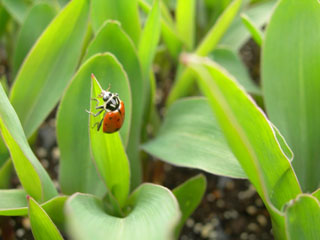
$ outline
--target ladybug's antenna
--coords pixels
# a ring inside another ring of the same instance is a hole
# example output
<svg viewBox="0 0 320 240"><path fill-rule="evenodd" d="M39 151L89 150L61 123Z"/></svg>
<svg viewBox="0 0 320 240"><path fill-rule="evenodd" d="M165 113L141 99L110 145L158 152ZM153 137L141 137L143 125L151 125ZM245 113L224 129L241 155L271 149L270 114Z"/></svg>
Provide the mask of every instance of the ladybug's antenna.
<svg viewBox="0 0 320 240"><path fill-rule="evenodd" d="M111 87L111 84L109 82L109 87L105 90L108 91L109 91Z"/></svg>

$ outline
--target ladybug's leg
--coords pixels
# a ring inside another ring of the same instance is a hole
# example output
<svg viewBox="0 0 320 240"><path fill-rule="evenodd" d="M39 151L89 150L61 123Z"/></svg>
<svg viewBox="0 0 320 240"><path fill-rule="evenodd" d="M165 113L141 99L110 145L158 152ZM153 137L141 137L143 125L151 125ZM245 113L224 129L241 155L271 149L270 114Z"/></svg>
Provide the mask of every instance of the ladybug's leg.
<svg viewBox="0 0 320 240"><path fill-rule="evenodd" d="M101 114L104 110L103 108L102 110L101 110L97 113L96 114L87 110L85 111L88 113L94 116L95 117L96 117Z"/></svg>
<svg viewBox="0 0 320 240"><path fill-rule="evenodd" d="M103 117L99 123L97 129L97 131L99 131L103 122L104 118L106 114L106 111Z"/></svg>

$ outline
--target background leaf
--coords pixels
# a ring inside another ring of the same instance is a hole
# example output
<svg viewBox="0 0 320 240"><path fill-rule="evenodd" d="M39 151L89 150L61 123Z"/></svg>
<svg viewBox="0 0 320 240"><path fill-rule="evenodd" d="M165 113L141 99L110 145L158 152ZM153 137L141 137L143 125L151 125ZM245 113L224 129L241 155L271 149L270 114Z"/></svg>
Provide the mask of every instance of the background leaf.
<svg viewBox="0 0 320 240"><path fill-rule="evenodd" d="M24 128L27 137L30 137L37 128L56 104L73 73L78 63L81 51L83 40L87 25L89 7L88 0L74 0L69 3L56 17L45 31L32 49L21 68L13 85L11 93L11 102L18 114Z"/></svg>
<svg viewBox="0 0 320 240"><path fill-rule="evenodd" d="M13 62L12 67L13 75L15 76L19 68L27 54L36 41L40 35L50 22L56 15L57 11L51 4L45 3L39 3L32 7L25 18L23 22L19 33L14 51Z"/></svg>
<svg viewBox="0 0 320 240"><path fill-rule="evenodd" d="M66 206L67 221L70 233L73 238L79 240L85 240L89 239L102 240L107 236L115 240L164 240L171 239L174 228L180 217L178 204L172 193L165 188L157 185L149 184L143 184L132 194L128 201L128 206L133 210L124 218L116 218L105 213L103 209L103 205L101 201L93 196L81 194L75 194L67 201Z"/></svg>
<svg viewBox="0 0 320 240"><path fill-rule="evenodd" d="M118 20L121 24L123 28L128 34L136 45L138 42L141 30L140 27L140 23L138 11L138 0L119 0L115 1L95 0L91 0L91 14L92 24L94 32L97 32L98 30L106 20Z"/></svg>
<svg viewBox="0 0 320 240"><path fill-rule="evenodd" d="M190 216L200 203L202 199L206 189L206 179L204 175L200 174L188 180L173 190L173 193L177 199L182 213L182 216L178 225L175 230L176 238L178 239L180 231L181 231L183 226L185 222Z"/></svg>
<svg viewBox="0 0 320 240"><path fill-rule="evenodd" d="M50 218L41 206L34 200L33 200L30 196L28 200L29 206L29 215L31 226L32 233L36 240L48 239L49 240L63 240L63 238L60 233L59 231Z"/></svg>
<svg viewBox="0 0 320 240"><path fill-rule="evenodd" d="M209 172L213 174L239 178L247 178L239 163L231 151L218 125L207 101L203 98L190 98L188 99L180 100L176 102L169 108L164 122L160 129L156 138L144 144L142 147L146 152L172 164L180 166L200 169Z"/></svg>
<svg viewBox="0 0 320 240"><path fill-rule="evenodd" d="M3 5L10 14L17 22L21 24L24 20L24 19L28 12L31 7L31 5L30 1L22 0L14 0L16 1L8 0L3 0L1 1Z"/></svg>
<svg viewBox="0 0 320 240"><path fill-rule="evenodd" d="M231 149L237 158L248 177L265 203L272 217L275 238L284 239L284 223L281 211L283 206L289 201L297 196L301 191L300 187L289 160L282 150L277 140L276 135L271 125L263 113L246 93L237 85L235 81L222 70L220 66L206 59L189 56L184 60L189 62L190 66L198 75L198 82L201 89L208 99Z"/></svg>
<svg viewBox="0 0 320 240"><path fill-rule="evenodd" d="M49 176L32 151L25 136L20 122L3 89L0 84L0 128L3 139L9 150L16 172L22 185L28 194L29 194L40 201L45 201L57 195L57 192Z"/></svg>
<svg viewBox="0 0 320 240"><path fill-rule="evenodd" d="M282 0L277 7L268 26L263 51L262 68L263 90L265 98L266 109L270 118L283 134L294 153L295 157L293 164L302 187L306 191L313 191L320 185L320 176L318 170L320 166L319 146L320 142L320 111L317 110L317 105L320 101L320 83L319 81L320 75L318 62L320 53L320 46L315 43L320 41L320 6L318 1L310 0L299 2L288 0Z"/></svg>
<svg viewBox="0 0 320 240"><path fill-rule="evenodd" d="M320 207L319 202L316 198L306 194L301 194L287 206L286 211L286 227L289 240L294 240L307 239L314 240L319 239L320 233Z"/></svg>
<svg viewBox="0 0 320 240"><path fill-rule="evenodd" d="M250 33L255 42L260 46L262 45L263 39L263 35L262 31L258 28L248 16L244 14L242 14L241 17L244 24Z"/></svg>
<svg viewBox="0 0 320 240"><path fill-rule="evenodd" d="M97 131L96 127L92 127L95 123L100 121L103 118L104 112L98 118L90 115L89 122L89 134L92 153L97 169L104 181L108 189L117 200L121 208L123 207L129 193L130 187L130 171L129 162L126 155L125 150L120 137L119 132L108 134L104 133L101 127L100 131ZM124 103L126 111L125 122L128 126L130 122L130 105L131 99L130 88L128 80L126 77L125 73L115 58L109 55L109 61L111 66L108 73L109 77L113 72L113 77L108 81L114 86L113 91L117 92ZM96 78L92 75L91 95L91 99L94 98L101 94L102 89ZM95 108L96 102L92 101L90 107L90 111L96 113L97 111ZM123 128L128 131L129 131L129 128Z"/></svg>

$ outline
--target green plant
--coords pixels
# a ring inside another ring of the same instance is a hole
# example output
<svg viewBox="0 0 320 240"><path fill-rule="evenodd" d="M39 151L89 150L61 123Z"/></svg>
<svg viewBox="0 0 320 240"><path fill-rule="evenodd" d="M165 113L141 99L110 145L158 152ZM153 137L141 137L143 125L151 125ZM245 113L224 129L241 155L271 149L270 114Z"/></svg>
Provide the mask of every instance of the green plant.
<svg viewBox="0 0 320 240"><path fill-rule="evenodd" d="M4 142L0 141L1 159L0 179L4 189L8 186L12 164L24 189L0 190L0 215L21 216L29 215L31 226L35 239L62 239L61 231L73 239L104 239L108 236L113 239L168 239L178 235L183 223L198 205L205 190L206 182L204 176L200 175L188 181L172 192L166 188L153 184L141 184L140 141L140 134L148 117L148 109L154 106L149 104L152 94L152 63L159 40L160 32L160 0L154 1L144 27L140 25L137 1L118 1L114 3L97 0L76 0L66 4L66 1L39 3L32 1L1 1L1 16L4 20L1 30L5 37L12 64L12 74L15 78L8 97L0 85L0 129ZM32 143L32 137L46 117L60 100L57 116L57 139L61 155L59 170L59 185L62 191L59 195L53 182L32 151L27 139ZM119 133L107 135L92 128L94 120L84 111L90 108L90 98L100 94L101 88L96 79L90 80L92 72L96 75L103 87L112 86L112 90L118 92L125 104L126 112L126 119ZM11 48L12 34L20 28L15 48ZM190 189L196 189L197 194L189 195ZM4 78L3 86L8 87ZM32 32L28 31L33 24ZM188 198L188 204L183 204Z"/></svg>
<svg viewBox="0 0 320 240"><path fill-rule="evenodd" d="M316 43L320 40L318 32L320 7L319 2L311 0L301 2L283 0L278 2L264 36L259 31L249 18L242 14L243 20L255 39L262 47L262 95L269 119L263 111L240 85L239 76L232 72L230 66L213 58L203 58L198 55L184 55L181 61L195 78L201 91L208 98L190 98L173 103L168 112L167 117L156 138L142 146L147 152L173 164L203 169L211 173L235 177L247 175L264 202L271 216L275 239L318 239L320 235L320 208L319 187L320 181L318 171L320 162L318 158L319 132L319 111L315 110L319 101L319 70L317 66L320 48ZM191 81L181 78L174 89L174 98L185 93L184 89L190 87ZM245 172L239 171L236 158ZM177 120L182 124L174 129L170 129L178 125ZM165 154L163 146L168 150ZM226 140L221 136L222 132ZM177 146L172 144L178 142ZM187 147L193 145L192 149Z"/></svg>

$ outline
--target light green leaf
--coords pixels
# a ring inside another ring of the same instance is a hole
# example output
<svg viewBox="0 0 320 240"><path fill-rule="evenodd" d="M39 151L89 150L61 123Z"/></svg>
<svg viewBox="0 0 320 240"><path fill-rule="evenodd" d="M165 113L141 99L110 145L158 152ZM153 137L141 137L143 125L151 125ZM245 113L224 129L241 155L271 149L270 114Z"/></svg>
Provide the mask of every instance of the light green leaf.
<svg viewBox="0 0 320 240"><path fill-rule="evenodd" d="M195 38L195 19L196 5L196 1L194 0L177 0L176 15L176 27L181 39L183 39L184 43L188 50L193 50Z"/></svg>
<svg viewBox="0 0 320 240"><path fill-rule="evenodd" d="M161 18L160 11L160 7L159 0L154 0L152 8L146 21L140 40L138 50L138 54L141 62L143 75L147 80L151 69L152 63L156 50L159 41L160 33L160 16ZM144 88L150 87L146 81Z"/></svg>
<svg viewBox="0 0 320 240"><path fill-rule="evenodd" d="M86 61L80 68L72 80L63 97L60 104L57 117L57 136L59 148L61 152L60 173L59 179L63 192L67 194L71 194L78 191L80 192L96 194L100 196L105 193L105 186L102 186L102 182L99 178L94 165L91 159L90 152L89 133L88 128L89 114L84 111L90 109L90 98L91 74L94 73L106 88L111 84L111 91L120 93L120 98L125 101L126 115L125 123L121 131L122 136L125 143L129 133L131 110L131 97L128 90L123 90L123 85L122 81L125 74L119 64L113 56L109 54L97 54ZM125 85L126 89L129 86Z"/></svg>
<svg viewBox="0 0 320 240"><path fill-rule="evenodd" d="M274 206L279 210L290 200L296 197L297 194L301 193L300 187L289 160L283 152L277 140L276 135L271 125L266 117L263 113L246 93L236 83L232 78L222 70L220 66L206 59L193 56L186 56L190 66L198 75L198 82L201 89L208 99L211 106L214 111L219 123L231 149L237 158L249 178L268 207Z"/></svg>
<svg viewBox="0 0 320 240"><path fill-rule="evenodd" d="M143 88L143 82L140 63L133 43L126 33L122 29L119 23L115 21L106 21L88 47L86 55L84 59L88 59L92 55L97 53L108 52L112 53L121 63L128 76L131 88L132 96L134 96L132 99L132 119L131 125L130 134L128 141L128 145L125 141L124 143L127 147L128 156L130 160L131 176L131 187L136 187L141 182L142 174L139 152L140 135L142 122L142 115L144 103L144 95L140 93ZM99 75L97 79L100 79Z"/></svg>
<svg viewBox="0 0 320 240"><path fill-rule="evenodd" d="M14 19L19 23L23 23L24 19L28 12L31 7L31 2L27 0L2 0L1 2L2 4Z"/></svg>
<svg viewBox="0 0 320 240"><path fill-rule="evenodd" d="M92 24L94 32L97 32L106 20L118 20L121 24L123 28L128 34L136 45L138 43L141 31L140 27L140 23L138 9L138 0L120 0L114 1L96 0L92 0L91 5L91 16Z"/></svg>
<svg viewBox="0 0 320 240"><path fill-rule="evenodd" d="M200 174L185 182L173 190L173 192L178 201L182 215L182 216L178 225L175 230L175 233L177 240L185 222L190 216L200 203L202 199L206 189L206 179L204 175Z"/></svg>
<svg viewBox="0 0 320 240"><path fill-rule="evenodd" d="M320 200L320 187L319 189L312 193L312 195L318 199L319 202Z"/></svg>
<svg viewBox="0 0 320 240"><path fill-rule="evenodd" d="M210 52L214 50L228 28L236 15L238 10L241 5L242 0L235 0L229 4L229 5L222 14L197 47L194 53L200 56L207 56ZM194 81L191 70L186 68L177 78L175 81L167 100L167 105L171 104L177 99L182 96L187 95L192 89Z"/></svg>
<svg viewBox="0 0 320 240"><path fill-rule="evenodd" d="M129 193L130 185L130 167L119 133L117 132L110 134L104 133L101 126L100 131L97 131L96 127L90 127L100 122L104 116L104 112L98 117L90 116L89 120L90 128L89 133L92 153L96 166L108 189L117 200L120 206L123 207ZM109 78L113 72L113 77L109 79L109 83L111 83L114 88L113 92L117 92L124 103L126 111L130 112L130 107L131 98L129 82L122 68L115 58L109 55L110 60L109 61L111 66L107 77ZM97 96L101 94L102 89L96 78L92 75L91 98L97 98ZM92 101L91 104L90 111L96 113L96 102ZM125 124L130 122L130 114L126 113ZM129 132L129 128L124 128L128 130Z"/></svg>
<svg viewBox="0 0 320 240"><path fill-rule="evenodd" d="M100 200L93 196L81 194L75 194L66 202L66 216L70 234L74 239L81 240L93 239L98 240L104 240L107 235L109 239L118 240L167 240L172 239L174 227L178 223L180 215L177 201L169 190L161 186L150 184L142 184L131 196L128 201L128 206L133 210L124 218L117 218L106 214L103 208L103 204Z"/></svg>
<svg viewBox="0 0 320 240"><path fill-rule="evenodd" d="M0 171L0 189L5 189L9 187L10 185L11 176L12 172L12 163L11 159L7 159L3 165L1 166ZM0 139L1 141L3 140L1 139Z"/></svg>
<svg viewBox="0 0 320 240"><path fill-rule="evenodd" d="M235 19L221 40L221 45L226 46L231 49L235 52L238 52L242 46L246 43L251 36L250 32L247 29L244 25L241 18L239 14ZM267 24L277 2L276 0L267 0L252 4L245 8L242 13L248 16L257 27L260 28Z"/></svg>
<svg viewBox="0 0 320 240"><path fill-rule="evenodd" d="M0 38L3 35L6 30L8 22L9 22L10 18L10 16L4 7L0 4Z"/></svg>
<svg viewBox="0 0 320 240"><path fill-rule="evenodd" d="M304 194L300 194L297 198L290 202L286 209L286 227L288 239L293 240L300 240L302 239L315 240L319 239L320 235L320 205L318 200L314 197L310 195Z"/></svg>
<svg viewBox="0 0 320 240"><path fill-rule="evenodd" d="M320 46L315 43L320 41L320 6L318 1L310 0L299 2L288 0L282 0L277 7L268 26L263 50L262 69L263 90L265 98L265 102L268 115L272 121L279 129L283 134L294 153L295 157L293 164L302 187L306 191L313 191L320 185L320 176L319 172L320 166L319 143L320 145L320 112L316 103L320 103L320 75L318 62L320 53Z"/></svg>
<svg viewBox="0 0 320 240"><path fill-rule="evenodd" d="M9 190L0 190L0 215L5 216L24 216L28 214L27 194L24 190L20 189L11 189ZM65 201L67 200L67 196L58 196L53 198L52 198L46 202L42 203L41 206L49 215L52 220L59 226L63 226L64 222L64 214L63 210Z"/></svg>
<svg viewBox="0 0 320 240"><path fill-rule="evenodd" d="M31 8L31 9L28 13L23 22L19 33L14 51L13 62L12 67L13 75L17 75L16 74L25 57L40 35L50 22L55 16L57 12L55 8L51 5L46 3L39 3Z"/></svg>
<svg viewBox="0 0 320 240"><path fill-rule="evenodd" d="M207 101L203 98L190 98L175 102L168 110L165 120L156 138L147 143L142 146L143 150L159 158L172 164L180 166L200 169L213 174L239 178L247 178L239 163L231 151L218 125Z"/></svg>
<svg viewBox="0 0 320 240"><path fill-rule="evenodd" d="M51 198L58 194L49 176L32 151L25 136L20 122L2 87L0 84L0 128L3 139L9 150L16 172L22 185L28 194L42 202Z"/></svg>
<svg viewBox="0 0 320 240"><path fill-rule="evenodd" d="M242 14L241 17L244 24L250 33L255 42L260 46L262 45L263 39L263 34L261 30L255 25L250 17L245 14Z"/></svg>
<svg viewBox="0 0 320 240"><path fill-rule="evenodd" d="M244 87L247 92L258 95L261 95L261 92L257 85L253 83L245 66L242 62L238 55L234 53L234 52L227 48L216 48L209 56L210 58L225 68L230 74L234 76L239 83Z"/></svg>
<svg viewBox="0 0 320 240"><path fill-rule="evenodd" d="M89 7L88 0L73 0L60 12L41 36L25 60L17 76L11 92L11 101L14 107L17 112L25 130L26 136L30 137L57 103L61 95L77 66L87 25Z"/></svg>
<svg viewBox="0 0 320 240"><path fill-rule="evenodd" d="M63 238L60 233L59 231L45 211L33 198L29 197L28 201L29 205L29 216L31 225L31 229L34 237L37 240L41 240L45 239L52 240L63 240Z"/></svg>

